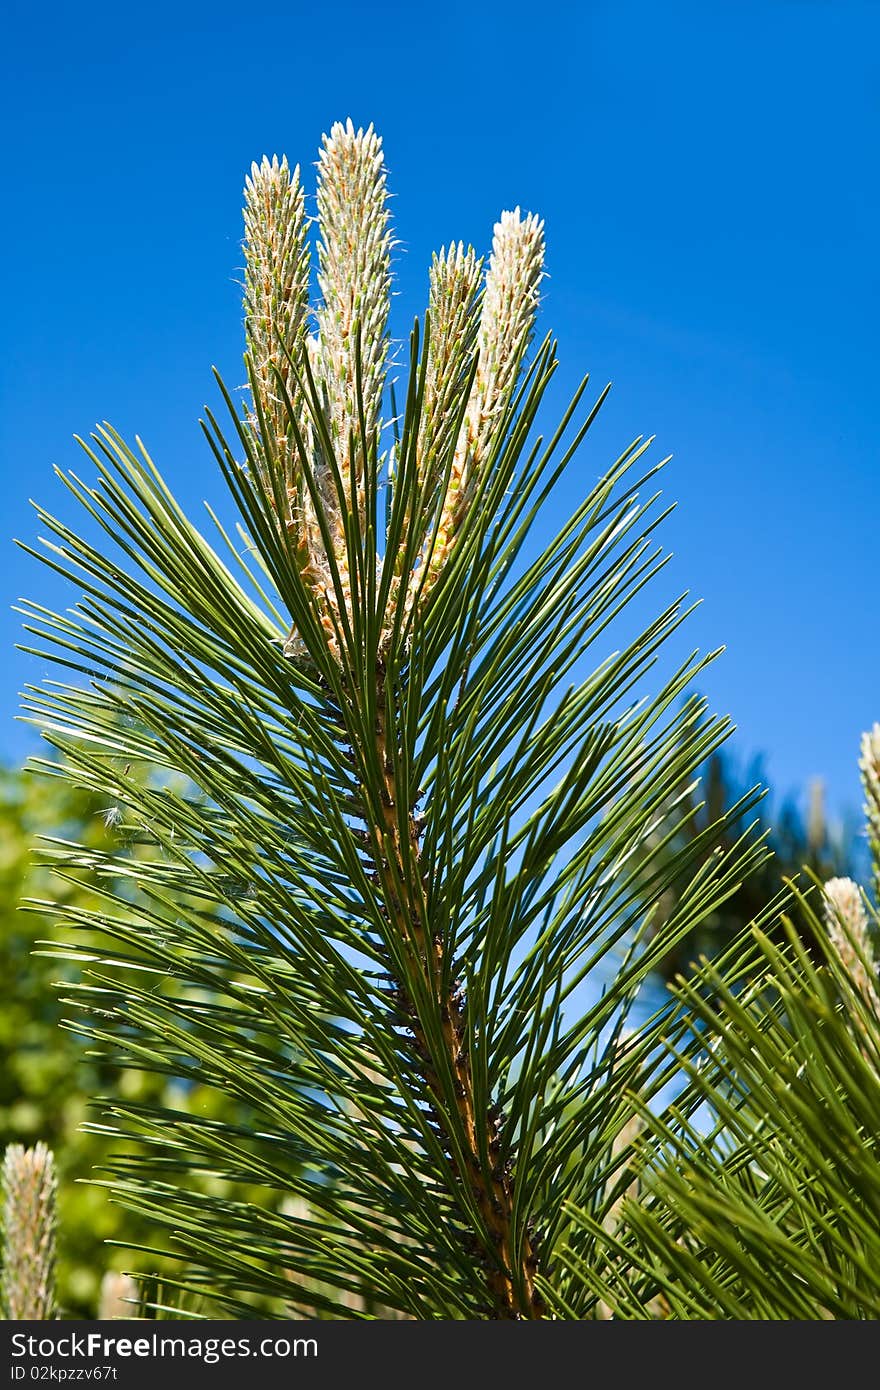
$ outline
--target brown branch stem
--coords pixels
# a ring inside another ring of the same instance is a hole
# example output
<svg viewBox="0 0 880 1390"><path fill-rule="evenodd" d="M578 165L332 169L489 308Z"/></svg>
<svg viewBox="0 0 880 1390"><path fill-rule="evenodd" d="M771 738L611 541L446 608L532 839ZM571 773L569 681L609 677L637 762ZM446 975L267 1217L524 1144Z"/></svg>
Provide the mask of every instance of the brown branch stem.
<svg viewBox="0 0 880 1390"><path fill-rule="evenodd" d="M408 848L402 846L394 757L388 738L384 686L380 677L378 711L375 733L376 747L383 778L381 843L385 852L375 853L376 867L395 926L419 962L438 1007L444 1056L440 1065L451 1067L457 1112L465 1142L467 1172L462 1172L443 1124L444 1093L429 1043L412 1003L407 1010L438 1127L446 1140L450 1164L456 1181L467 1184L493 1248L486 1263L486 1284L494 1318L516 1320L540 1318L544 1309L535 1285L537 1258L530 1238L525 1232L520 1249L515 1248L513 1224L513 1193L510 1173L500 1161L487 1172L480 1153L496 1156L499 1150L500 1116L496 1110L478 1115L470 1059L464 1041L466 1026L464 1001L456 987L453 972L446 972L442 940L427 929L419 903L411 901L406 861L419 863L421 843L412 808L407 809ZM513 1277L518 1262L521 1279Z"/></svg>

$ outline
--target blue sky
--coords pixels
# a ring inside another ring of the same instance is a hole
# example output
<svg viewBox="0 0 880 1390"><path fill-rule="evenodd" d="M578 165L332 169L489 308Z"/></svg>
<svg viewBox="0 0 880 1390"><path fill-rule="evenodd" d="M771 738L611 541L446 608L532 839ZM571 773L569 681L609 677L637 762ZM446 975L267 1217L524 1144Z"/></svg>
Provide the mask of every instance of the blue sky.
<svg viewBox="0 0 880 1390"><path fill-rule="evenodd" d="M741 756L764 752L769 778L781 793L825 777L832 807L858 807L857 748L860 731L880 716L880 652L876 641L878 488L875 399L880 194L876 171L880 116L880 8L841 0L688 3L474 4L186 4L11 6L2 92L7 208L2 224L6 338L0 394L0 455L4 492L0 755L19 757L33 739L14 719L18 688L44 671L12 650L20 629L9 607L22 592L45 602L69 601L10 541L36 534L27 498L61 504L51 466L80 467L72 436L106 417L126 434L141 433L180 498L193 509L220 490L196 424L216 363L232 385L242 380L239 288L241 183L252 159L277 151L310 167L322 132L338 117L374 123L384 136L398 240L396 323L402 333L422 306L430 250L455 237L487 250L497 213L518 203L545 217L549 255L542 324L560 337L559 404L588 369L597 385L613 380L612 400L570 486L572 499L636 433L657 433L659 450L675 454L665 491L681 505L660 536L675 553L669 584L705 599L689 630L695 646L728 648L702 685L715 707L733 715Z"/></svg>

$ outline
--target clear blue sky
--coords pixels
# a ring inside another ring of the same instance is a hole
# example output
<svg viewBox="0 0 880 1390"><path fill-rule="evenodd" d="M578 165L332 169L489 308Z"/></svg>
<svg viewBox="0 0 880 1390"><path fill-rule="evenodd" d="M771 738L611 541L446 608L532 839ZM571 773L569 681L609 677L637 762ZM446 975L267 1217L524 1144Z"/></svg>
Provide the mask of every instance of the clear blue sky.
<svg viewBox="0 0 880 1390"><path fill-rule="evenodd" d="M10 605L19 594L57 601L49 576L11 548L10 537L35 534L26 498L60 501L50 465L80 466L71 435L106 417L125 433L140 432L181 498L194 509L219 489L194 421L212 392L211 363L233 384L242 380L239 294L241 181L252 159L277 150L308 166L333 119L374 122L385 139L399 246L397 320L401 330L421 307L430 250L459 236L486 250L497 212L518 203L545 216L549 258L543 321L561 340L560 397L587 371L616 385L601 429L582 466L590 480L635 433L654 433L675 458L665 488L681 504L664 535L675 554L673 580L706 600L691 628L695 645L729 647L704 684L715 706L733 714L742 756L765 751L770 781L783 792L822 774L834 806L858 806L857 737L880 713L878 610L877 336L880 227L880 6L837 0L718 0L708 3L459 4L264 4L20 5L7 9L3 84L5 328L0 413L4 586ZM0 754L20 756L31 736L13 720L19 685L43 672L12 651L19 620L2 605Z"/></svg>

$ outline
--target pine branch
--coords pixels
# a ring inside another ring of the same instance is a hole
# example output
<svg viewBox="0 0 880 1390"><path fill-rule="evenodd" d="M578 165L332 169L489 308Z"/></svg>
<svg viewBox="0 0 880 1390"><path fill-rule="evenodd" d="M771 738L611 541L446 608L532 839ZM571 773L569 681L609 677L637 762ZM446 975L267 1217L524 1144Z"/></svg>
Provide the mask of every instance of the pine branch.
<svg viewBox="0 0 880 1390"><path fill-rule="evenodd" d="M620 1034L647 973L729 897L764 853L747 822L753 796L692 836L673 838L675 815L694 817L697 770L729 731L690 691L708 659L682 658L651 688L654 665L689 613L680 600L625 632L631 606L666 563L651 537L663 515L641 436L603 471L563 527L537 547L532 528L586 439L607 392L585 405L585 380L546 444L533 432L557 363L548 337L527 360L543 268L543 225L532 215L502 214L481 295L479 259L459 246L434 260L428 323L413 330L402 414L383 427L390 247L381 142L350 124L334 127L320 155L320 297L309 336L302 191L283 161L257 165L246 188L246 327L251 400L243 415L220 382L230 425L206 411L204 431L241 522L209 537L186 516L140 441L132 448L106 425L84 447L96 482L63 476L98 541L41 508L41 557L79 592L73 611L24 605L32 649L64 675L27 695L27 709L61 757L54 770L113 806L112 842L99 848L52 839L44 852L59 874L88 877L96 906L64 905L64 955L81 969L66 995L71 1023L117 1064L213 1088L236 1100L241 1123L108 1096L95 1125L104 1135L137 1136L141 1149L112 1158L106 1178L116 1198L173 1236L182 1264L179 1286L208 1308L247 1318L257 1297L279 1315L534 1319L587 1306L558 1258L584 1201L607 1237L621 1133L637 1111L624 1092L636 1076L646 1105L671 1078L661 1044L667 1011L619 1051ZM604 988L586 1005L578 991L601 969ZM656 908L674 882L677 905L658 926ZM85 926L106 943L99 952L76 936Z"/></svg>

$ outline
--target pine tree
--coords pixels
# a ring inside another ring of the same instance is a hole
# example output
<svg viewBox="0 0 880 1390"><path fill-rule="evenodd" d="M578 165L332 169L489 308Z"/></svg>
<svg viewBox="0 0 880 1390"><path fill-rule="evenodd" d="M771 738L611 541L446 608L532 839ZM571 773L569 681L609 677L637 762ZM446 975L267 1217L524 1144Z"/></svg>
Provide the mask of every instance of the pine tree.
<svg viewBox="0 0 880 1390"><path fill-rule="evenodd" d="M99 909L67 914L74 956L76 927L101 931L106 950L81 949L80 1020L95 1045L127 1064L218 1089L250 1115L239 1124L110 1097L100 1125L141 1145L114 1162L113 1195L170 1234L181 1258L179 1290L213 1312L246 1316L258 1296L282 1315L495 1319L568 1316L559 1255L584 1204L602 1221L619 1203L620 1140L636 1113L629 1093L657 1094L669 1072L657 1049L665 1019L626 1034L628 1013L644 976L731 895L764 852L747 831L723 848L725 822L708 822L670 848L654 833L729 727L689 693L706 662L694 654L662 678L655 664L688 612L680 600L640 629L629 605L665 564L652 536L660 520L648 439L636 438L601 475L549 543L537 544L535 522L552 514L555 485L582 448L607 392L586 407L586 380L545 443L534 427L557 362L552 339L533 344L544 265L544 224L517 209L500 215L487 264L459 243L433 257L427 313L413 328L400 411L389 401L391 233L381 140L347 122L324 137L317 173L317 306L310 307L311 243L300 171L275 158L254 166L245 188L245 322L249 397L242 413L221 383L228 421L207 410L203 428L228 492L210 537L186 516L140 440L132 448L107 424L82 444L96 481L62 478L104 538L90 540L40 508L46 558L80 593L72 614L28 608L39 651L74 678L30 693L28 709L62 757L67 777L118 806L128 832L108 849L56 846L58 866L85 865L106 890ZM216 1195L205 1178L246 1184L266 1201ZM219 520L231 496L240 516L234 528ZM652 921L673 882L675 909ZM155 851L135 859L133 840Z"/></svg>

